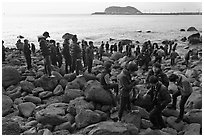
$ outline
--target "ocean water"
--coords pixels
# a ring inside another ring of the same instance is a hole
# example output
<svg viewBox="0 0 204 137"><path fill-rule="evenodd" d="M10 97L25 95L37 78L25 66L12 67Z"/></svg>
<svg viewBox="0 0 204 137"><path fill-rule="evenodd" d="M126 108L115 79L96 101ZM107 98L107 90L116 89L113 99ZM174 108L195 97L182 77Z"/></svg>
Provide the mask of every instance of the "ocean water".
<svg viewBox="0 0 204 137"><path fill-rule="evenodd" d="M62 15L22 16L9 16L3 15L2 21L3 23L2 30L3 28L2 36L6 47L14 47L17 40L17 36L21 35L28 39L29 41L34 43L38 48L37 36L42 34L45 31L49 31L51 38L61 43L64 40L60 37L67 32L74 34L77 34L79 40L85 39L86 40L92 40L96 46L100 44L101 41L107 41L111 38L118 40L123 39L130 39L142 43L147 40L151 40L156 42L160 42L166 39L171 40L175 39L180 40L182 37L191 35L196 32L180 32L180 29L185 29L186 31L188 27L193 26L197 28L201 33L202 29L202 16L200 15L142 15L78 15ZM151 31L151 33L146 33L147 29ZM140 30L143 32L136 32Z"/></svg>

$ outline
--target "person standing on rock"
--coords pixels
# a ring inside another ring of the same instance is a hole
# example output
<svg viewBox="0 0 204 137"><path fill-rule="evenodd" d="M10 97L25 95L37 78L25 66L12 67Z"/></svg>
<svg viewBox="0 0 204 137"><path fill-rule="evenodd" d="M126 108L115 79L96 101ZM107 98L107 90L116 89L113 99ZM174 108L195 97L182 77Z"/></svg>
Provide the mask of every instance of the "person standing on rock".
<svg viewBox="0 0 204 137"><path fill-rule="evenodd" d="M57 55L57 59L58 67L61 68L62 64L62 56L61 52L60 43L58 41L56 49Z"/></svg>
<svg viewBox="0 0 204 137"><path fill-rule="evenodd" d="M174 50L176 49L173 49L170 55L171 62L171 66L174 66L175 64L175 62L176 58L180 55Z"/></svg>
<svg viewBox="0 0 204 137"><path fill-rule="evenodd" d="M178 89L178 91L174 93L172 97L173 97L173 101L172 104L169 105L168 108L173 109L175 109L176 111L177 97L181 95L180 106L180 112L178 117L175 122L178 123L183 120L184 111L184 107L186 102L193 91L192 87L190 83L186 77L184 75L180 74L176 75L177 74L171 74L169 77L169 79L170 81L175 83L177 85Z"/></svg>
<svg viewBox="0 0 204 137"><path fill-rule="evenodd" d="M150 83L151 87L147 94L149 94L150 95L153 106L153 108L150 113L149 118L151 122L153 125L153 127L150 127L154 130L155 129L161 129L166 127L166 126L163 120L162 116L162 112L171 101L171 97L166 86L165 86L160 82L156 76L151 76L149 82L150 80Z"/></svg>
<svg viewBox="0 0 204 137"><path fill-rule="evenodd" d="M163 72L161 68L161 65L158 63L154 63L152 69L150 70L146 79L146 84L150 84L150 77L154 75L155 76L157 77L160 82L162 82L162 84L166 86L168 89L169 84L169 80L166 74L164 73Z"/></svg>
<svg viewBox="0 0 204 137"><path fill-rule="evenodd" d="M140 47L141 46L137 45L135 53L135 57L137 58L137 57L140 53Z"/></svg>
<svg viewBox="0 0 204 137"><path fill-rule="evenodd" d="M47 43L46 38L50 37L48 32L44 32L43 35L43 36L38 37L39 43L40 48L43 56L44 58L45 73L46 75L47 73L50 78L51 76L51 67L50 54L50 50L48 45L48 41Z"/></svg>
<svg viewBox="0 0 204 137"><path fill-rule="evenodd" d="M122 53L123 49L123 44L122 46L121 42L119 42L118 45L119 52Z"/></svg>
<svg viewBox="0 0 204 137"><path fill-rule="evenodd" d="M69 42L68 38L67 40L66 38L63 43L63 45L62 54L65 60L65 72L67 75L69 71L70 71L70 73L72 69L71 68L72 62L70 61L72 61L70 53ZM68 65L69 66L69 70L68 72Z"/></svg>
<svg viewBox="0 0 204 137"><path fill-rule="evenodd" d="M107 54L109 51L109 45L108 40L105 45L106 51Z"/></svg>
<svg viewBox="0 0 204 137"><path fill-rule="evenodd" d="M99 59L101 62L102 58L104 51L104 44L102 40L102 43L100 47L99 48Z"/></svg>
<svg viewBox="0 0 204 137"><path fill-rule="evenodd" d="M35 55L35 51L36 49L34 44L32 42L31 44L31 48L33 55Z"/></svg>
<svg viewBox="0 0 204 137"><path fill-rule="evenodd" d="M129 113L131 110L130 93L135 85L138 84L138 81L134 80L132 82L131 74L132 74L136 71L138 70L137 64L132 61L127 64L127 65L118 76L119 85L120 93L120 105L119 109L118 116L119 121L121 121L121 120L124 110L127 110Z"/></svg>
<svg viewBox="0 0 204 137"><path fill-rule="evenodd" d="M72 41L70 47L70 53L72 61L71 60L72 64L71 70L72 74L75 70L77 75L79 74L80 65L81 61L82 53L81 49L78 43L77 42L78 40L77 35L75 35L72 37Z"/></svg>
<svg viewBox="0 0 204 137"><path fill-rule="evenodd" d="M24 40L24 44L23 48L24 46L23 51L26 61L27 65L27 69L30 70L32 68L31 61L31 55L30 44L29 44L27 39Z"/></svg>
<svg viewBox="0 0 204 137"><path fill-rule="evenodd" d="M23 45L24 45L22 41L21 43L21 39L18 39L17 43L16 44L17 50L18 48L20 55L23 50Z"/></svg>
<svg viewBox="0 0 204 137"><path fill-rule="evenodd" d="M86 48L86 61L88 68L88 73L91 73L92 69L92 67L94 56L94 49L93 42L91 41L89 41L89 47Z"/></svg>
<svg viewBox="0 0 204 137"><path fill-rule="evenodd" d="M184 58L187 69L189 66L189 62L192 52L192 50L190 50L185 54Z"/></svg>
<svg viewBox="0 0 204 137"><path fill-rule="evenodd" d="M88 46L87 41L83 40L82 41L82 58L84 66L85 69L87 67L86 56L86 49Z"/></svg>
<svg viewBox="0 0 204 137"><path fill-rule="evenodd" d="M6 57L6 52L5 54L6 50L4 45L4 41L2 39L2 61L5 61Z"/></svg>
<svg viewBox="0 0 204 137"><path fill-rule="evenodd" d="M51 63L52 65L57 66L57 51L56 44L55 40L50 40L51 47L50 45L51 52L50 57L51 55Z"/></svg>

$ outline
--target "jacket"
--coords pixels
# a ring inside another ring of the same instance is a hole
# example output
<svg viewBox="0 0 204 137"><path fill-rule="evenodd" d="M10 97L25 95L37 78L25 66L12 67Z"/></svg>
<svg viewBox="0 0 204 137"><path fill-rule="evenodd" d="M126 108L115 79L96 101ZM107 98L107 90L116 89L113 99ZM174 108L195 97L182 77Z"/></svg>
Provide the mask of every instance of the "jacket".
<svg viewBox="0 0 204 137"><path fill-rule="evenodd" d="M93 47L87 47L86 50L86 59L89 60L93 60L94 58L94 51Z"/></svg>
<svg viewBox="0 0 204 137"><path fill-rule="evenodd" d="M42 52L42 54L45 58L45 56L49 56L50 54L50 49L49 48L46 40L42 39L41 41L40 39L40 48Z"/></svg>
<svg viewBox="0 0 204 137"><path fill-rule="evenodd" d="M179 88L177 88L181 91L181 95L183 96L187 96L190 95L193 91L192 87L190 83L187 78L183 75L182 74L178 74L179 78L179 82L177 84Z"/></svg>
<svg viewBox="0 0 204 137"><path fill-rule="evenodd" d="M169 92L168 91L167 87L165 86L160 82L158 82L155 88L151 87L151 88L147 94L149 94L153 103L153 106L159 107L159 109L163 110L171 101L171 97Z"/></svg>
<svg viewBox="0 0 204 137"><path fill-rule="evenodd" d="M82 51L80 47L77 43L71 43L70 48L70 53L71 57L78 59L80 59L82 55Z"/></svg>
<svg viewBox="0 0 204 137"><path fill-rule="evenodd" d="M169 85L169 80L166 74L161 71L161 69L158 73L154 73L153 70L150 70L146 79L146 83L149 84L149 80L150 76L154 76L153 75L157 76L160 82L162 82L162 84L164 84L167 88Z"/></svg>

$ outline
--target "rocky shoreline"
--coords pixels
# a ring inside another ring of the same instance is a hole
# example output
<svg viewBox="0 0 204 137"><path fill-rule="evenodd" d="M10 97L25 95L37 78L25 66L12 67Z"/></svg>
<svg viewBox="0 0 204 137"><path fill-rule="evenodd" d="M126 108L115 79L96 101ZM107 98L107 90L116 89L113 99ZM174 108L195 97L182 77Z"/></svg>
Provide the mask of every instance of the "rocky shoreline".
<svg viewBox="0 0 204 137"><path fill-rule="evenodd" d="M140 90L140 98L132 106L132 112L123 114L122 122L116 122L117 110L111 112L111 107L112 99L109 93L103 89L98 81L102 68L103 62L96 59L94 59L93 68L93 74L84 73L84 74L77 77L75 73L69 74L65 74L65 69L63 64L61 68L52 66L52 74L56 77L50 78L43 73L44 69L43 57L38 53L32 57L33 66L32 70L27 70L26 68L24 55L15 50L9 50L7 53L7 59L2 65L2 131L3 135L65 135L69 134L80 135L150 135L200 135L202 131L202 58L194 59L191 60L191 69L186 69L182 59L177 59L177 65L173 67L170 66L170 59L163 60L162 65L164 72L168 75L176 72L186 75L189 79L193 87L193 92L187 102L185 111L184 121L179 123L174 122L179 113L178 109L176 110L165 109L163 112L163 117L168 127L160 130L153 130L149 127L153 126L149 120L149 114L142 106L145 104L141 104L142 97L147 90L145 87L144 83L147 73L143 73L141 69L136 72L135 77L141 81L137 86ZM129 58L117 52L109 56L103 56L103 61L110 60L114 62L112 73L113 80L120 72L124 64ZM169 88L173 90L174 86L171 82Z"/></svg>

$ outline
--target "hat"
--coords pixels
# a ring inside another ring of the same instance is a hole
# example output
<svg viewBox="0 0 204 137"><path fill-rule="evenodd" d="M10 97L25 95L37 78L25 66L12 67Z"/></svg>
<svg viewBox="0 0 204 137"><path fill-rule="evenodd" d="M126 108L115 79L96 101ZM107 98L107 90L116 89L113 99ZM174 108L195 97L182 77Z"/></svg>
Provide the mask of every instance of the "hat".
<svg viewBox="0 0 204 137"><path fill-rule="evenodd" d="M43 36L48 37L50 37L48 32L47 31L43 33Z"/></svg>

